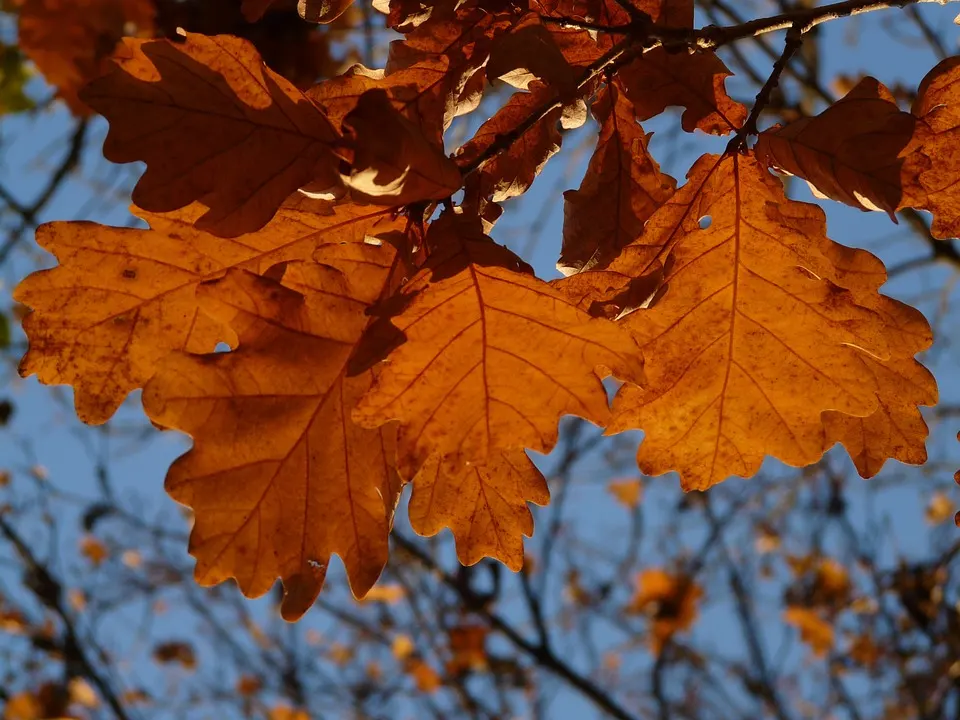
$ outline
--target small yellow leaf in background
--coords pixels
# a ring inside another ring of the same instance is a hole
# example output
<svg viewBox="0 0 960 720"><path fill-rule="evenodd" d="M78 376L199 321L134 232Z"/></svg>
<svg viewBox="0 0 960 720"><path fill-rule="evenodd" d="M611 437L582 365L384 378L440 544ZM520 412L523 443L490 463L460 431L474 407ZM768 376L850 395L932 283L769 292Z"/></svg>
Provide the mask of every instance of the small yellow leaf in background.
<svg viewBox="0 0 960 720"><path fill-rule="evenodd" d="M94 567L98 567L109 557L109 553L108 549L104 543L92 535L85 535L80 542L80 552Z"/></svg>
<svg viewBox="0 0 960 720"><path fill-rule="evenodd" d="M776 551L780 546L780 537L775 530L763 524L758 530L755 542L756 551L761 554L768 554Z"/></svg>
<svg viewBox="0 0 960 720"><path fill-rule="evenodd" d="M447 664L447 671L452 674L487 669L487 657L485 645L488 632L488 628L478 625L465 625L458 627L452 628L449 633L452 658Z"/></svg>
<svg viewBox="0 0 960 720"><path fill-rule="evenodd" d="M11 480L11 473L5 469L0 472L0 487L5 487L9 485Z"/></svg>
<svg viewBox="0 0 960 720"><path fill-rule="evenodd" d="M834 647L834 630L832 625L811 609L797 606L791 606L784 611L783 618L785 623L797 627L800 631L801 641L809 646L815 657L822 658Z"/></svg>
<svg viewBox="0 0 960 720"><path fill-rule="evenodd" d="M3 720L35 720L40 717L40 711L39 703L32 693L27 692L23 692L12 696L5 707L3 715Z"/></svg>
<svg viewBox="0 0 960 720"><path fill-rule="evenodd" d="M426 693L434 693L442 684L442 680L434 669L422 660L414 660L408 664L408 671L415 681L418 691Z"/></svg>
<svg viewBox="0 0 960 720"><path fill-rule="evenodd" d="M953 504L945 493L937 492L932 496L926 509L925 516L926 521L932 525L937 525L945 522L953 516L954 512Z"/></svg>
<svg viewBox="0 0 960 720"><path fill-rule="evenodd" d="M137 550L125 550L121 556L121 562L127 567L131 569L138 569L142 564L142 556Z"/></svg>
<svg viewBox="0 0 960 720"><path fill-rule="evenodd" d="M353 658L354 654L353 648L347 646L339 643L333 643L330 647L329 652L329 656L332 661L340 666L345 665Z"/></svg>
<svg viewBox="0 0 960 720"><path fill-rule="evenodd" d="M399 660L404 660L414 652L415 646L413 641L408 635L399 635L393 640L392 647L392 651L395 657Z"/></svg>
<svg viewBox="0 0 960 720"><path fill-rule="evenodd" d="M271 709L268 714L268 720L311 720L306 711L292 708L286 705L278 705Z"/></svg>
<svg viewBox="0 0 960 720"><path fill-rule="evenodd" d="M0 608L0 631L12 634L22 634L28 626L27 618L18 610L14 609L4 609Z"/></svg>
<svg viewBox="0 0 960 720"><path fill-rule="evenodd" d="M73 588L68 591L68 604L74 611L79 613L84 611L87 605L87 601L85 593L81 589Z"/></svg>
<svg viewBox="0 0 960 720"><path fill-rule="evenodd" d="M880 657L881 651L870 635L864 634L860 634L854 638L847 653L850 658L857 664L866 668L871 668L876 664Z"/></svg>
<svg viewBox="0 0 960 720"><path fill-rule="evenodd" d="M636 582L636 591L633 599L627 607L627 612L646 614L652 618L652 631L650 639L650 646L653 653L659 655L667 641L677 632L688 629L692 626L698 614L697 603L702 594L702 589L682 574L672 574L660 568L652 568L639 573Z"/></svg>
<svg viewBox="0 0 960 720"><path fill-rule="evenodd" d="M643 488L640 479L629 479L627 480L621 480L611 481L608 486L608 490L620 504L624 505L627 509L634 509L640 504L643 492Z"/></svg>
<svg viewBox="0 0 960 720"><path fill-rule="evenodd" d="M83 707L93 709L99 707L99 700L96 692L90 684L84 678L75 677L70 682L68 688L69 697L71 703L79 705Z"/></svg>
<svg viewBox="0 0 960 720"><path fill-rule="evenodd" d="M405 597L405 591L402 586L395 584L389 584L387 585L377 585L370 589L361 602L380 602L388 604L396 604Z"/></svg>

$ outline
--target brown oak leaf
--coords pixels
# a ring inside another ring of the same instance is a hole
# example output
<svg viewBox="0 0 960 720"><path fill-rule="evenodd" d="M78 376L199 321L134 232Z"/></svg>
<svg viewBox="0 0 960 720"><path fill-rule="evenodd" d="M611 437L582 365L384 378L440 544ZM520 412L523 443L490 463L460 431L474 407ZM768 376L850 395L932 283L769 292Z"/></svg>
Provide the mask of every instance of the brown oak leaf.
<svg viewBox="0 0 960 720"><path fill-rule="evenodd" d="M31 346L20 364L21 375L36 374L42 383L73 385L78 418L99 425L110 418L130 391L142 386L154 373L158 362L171 351L212 352L218 341L235 342L233 333L201 312L194 295L198 284L236 266L259 273L282 261L310 258L317 246L325 243L362 242L366 236L382 236L398 228L386 209L348 205L332 208L304 199L289 201L262 231L227 241L193 227L206 208L195 204L175 213L160 215L133 208L153 229L114 228L87 223L52 222L38 228L37 242L57 257L59 266L32 274L16 288L15 298L34 310L22 322Z"/></svg>
<svg viewBox="0 0 960 720"><path fill-rule="evenodd" d="M152 0L24 0L19 8L19 45L25 55L31 59L75 115L86 116L92 111L78 96L79 90L88 82L99 76L105 69L106 61L124 35L131 29L137 34L147 36L152 35L156 10Z"/></svg>
<svg viewBox="0 0 960 720"><path fill-rule="evenodd" d="M710 134L723 135L738 130L747 118L747 107L730 98L724 87L725 79L732 74L713 51L680 52L672 53L660 47L645 53L621 69L619 75L628 98L632 101L639 120L643 121L662 113L668 106L680 106L684 108L681 118L682 128L689 133L697 129Z"/></svg>
<svg viewBox="0 0 960 720"><path fill-rule="evenodd" d="M847 95L815 117L803 118L784 127L766 131L760 135L755 150L759 159L770 166L805 179L817 196L836 200L861 209L886 211L892 218L902 199L901 176L905 156L916 127L915 116L900 110L891 92L874 78L865 77Z"/></svg>
<svg viewBox="0 0 960 720"><path fill-rule="evenodd" d="M343 129L352 149L350 176L343 177L354 200L386 205L395 207L425 200L439 200L450 196L460 188L463 182L458 166L443 154L442 148L431 143L414 124L401 115L393 106L384 90L374 89L366 92L359 98L356 108L343 119Z"/></svg>
<svg viewBox="0 0 960 720"><path fill-rule="evenodd" d="M585 107L575 101L567 112L558 105L516 137L509 145L484 162L471 180L473 193L497 202L521 195L529 188L548 160L559 151L562 142L559 125L569 128L578 127L585 121ZM535 82L529 92L519 92L512 95L496 114L479 127L472 139L459 148L455 155L456 162L463 168L475 162L506 134L515 133L515 129L539 108L550 101L554 94L551 89Z"/></svg>
<svg viewBox="0 0 960 720"><path fill-rule="evenodd" d="M703 156L690 171L687 184L651 218L638 245L638 275L665 253L665 293L648 309L636 311L622 321L634 332L647 360L648 383L643 389L625 385L617 395L609 433L640 427L646 432L638 453L639 468L650 476L678 470L684 489L706 489L731 475L752 476L768 454L796 467L813 463L823 452L822 412L829 410L860 417L870 416L878 407L877 392L896 402L864 364L864 355L885 361L901 331L892 331L881 316L857 301L875 292L879 260L866 252L846 249L846 263L840 271L831 261L838 251L825 234L824 214L817 206L786 200L780 183L750 155Z"/></svg>
<svg viewBox="0 0 960 720"><path fill-rule="evenodd" d="M956 99L960 80L960 57L951 57L942 61L927 74L920 85L911 111L918 120L915 141L919 146L907 159L905 165L902 207L912 207L929 211L933 216L931 231L934 236L942 239L960 236L960 131L960 110Z"/></svg>
<svg viewBox="0 0 960 720"><path fill-rule="evenodd" d="M676 184L673 178L660 172L659 166L647 150L648 137L636 121L632 105L615 82L602 89L591 108L601 128L598 142L579 190L565 192L563 246L558 267L567 274L596 266L605 266L618 255L624 247L639 237L648 218L673 194Z"/></svg>
<svg viewBox="0 0 960 720"><path fill-rule="evenodd" d="M473 565L484 557L496 558L516 572L523 566L523 536L531 537L533 533L533 518L527 506L528 501L545 507L550 500L546 482L541 473L522 450L512 449L495 454L487 462L463 464L454 458L445 458L435 455L428 459L412 482L413 491L408 509L411 526L420 535L433 536L448 526L455 536L458 560L464 565Z"/></svg>
<svg viewBox="0 0 960 720"><path fill-rule="evenodd" d="M476 231L466 231L451 213L433 224L426 240L436 249L421 270L402 288L408 304L381 322L385 332L400 330L406 340L390 353L373 390L360 402L353 419L367 427L375 427L394 419L401 420L399 466L404 477L412 477L432 455L439 454L462 467L469 462L484 463L503 449L524 447L546 453L557 441L557 421L562 414L575 414L603 426L609 413L606 395L597 372L601 367L627 382L642 382L642 360L630 335L606 320L590 318L548 285L529 274L516 256Z"/></svg>
<svg viewBox="0 0 960 720"><path fill-rule="evenodd" d="M144 161L148 167L132 193L135 204L153 212L170 212L198 200L210 209L196 222L198 227L223 237L233 237L262 228L290 194L309 183L331 188L339 187L338 160L331 150L339 137L321 109L287 81L267 68L251 43L235 37L186 33L183 42L125 40L108 73L86 87L81 98L111 122L104 146L104 156L115 162Z"/></svg>
<svg viewBox="0 0 960 720"><path fill-rule="evenodd" d="M189 549L197 559L196 578L203 585L213 585L233 576L247 596L264 595L279 576L285 584L282 616L294 621L310 607L321 590L331 553L342 557L354 595L361 598L375 583L387 561L389 531L401 484L393 467L395 427L367 430L350 422L350 412L374 380L370 371L348 378L347 361L370 319L365 312L389 284L396 253L389 245L329 245L318 258L324 263L290 263L281 283L240 270L230 270L223 279L203 284L198 292L211 316L234 329L241 343L237 351L204 355L170 354L144 390L144 408L154 423L191 434L194 447L171 466L165 487L174 499L193 508L196 516Z"/></svg>

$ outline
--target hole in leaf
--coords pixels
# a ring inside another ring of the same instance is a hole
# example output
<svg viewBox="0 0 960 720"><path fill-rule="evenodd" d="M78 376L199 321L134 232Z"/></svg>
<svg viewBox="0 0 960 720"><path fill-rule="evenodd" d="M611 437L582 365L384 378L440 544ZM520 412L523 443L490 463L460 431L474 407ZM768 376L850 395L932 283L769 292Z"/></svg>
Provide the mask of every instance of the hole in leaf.
<svg viewBox="0 0 960 720"><path fill-rule="evenodd" d="M705 229L709 228L712 223L712 218L710 215L702 216L699 221L699 225L700 229Z"/></svg>

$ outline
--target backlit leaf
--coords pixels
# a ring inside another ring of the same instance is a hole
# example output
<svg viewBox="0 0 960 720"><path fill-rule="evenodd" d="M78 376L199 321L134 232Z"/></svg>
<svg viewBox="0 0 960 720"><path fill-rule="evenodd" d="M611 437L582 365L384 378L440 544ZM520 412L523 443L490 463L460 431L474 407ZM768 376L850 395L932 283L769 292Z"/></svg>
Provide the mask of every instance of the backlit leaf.
<svg viewBox="0 0 960 720"><path fill-rule="evenodd" d="M364 311L389 285L395 254L390 246L340 245L321 249L324 264L298 263L287 265L282 284L235 269L222 279L202 285L199 291L211 315L236 330L241 345L237 351L207 355L170 354L144 392L144 408L155 423L184 431L193 437L195 447L172 465L165 486L173 498L193 508L197 519L191 537L191 552L197 559L196 577L201 584L212 585L232 576L247 596L262 596L280 576L286 589L281 610L286 619L296 619L312 605L324 582L330 555L336 553L343 559L354 595L361 598L378 578L388 556L387 538L400 485L392 466L394 429L366 430L350 422L350 411L372 383L372 372L346 377L347 361L370 319Z"/></svg>
<svg viewBox="0 0 960 720"><path fill-rule="evenodd" d="M175 213L160 215L133 208L153 229L114 228L85 223L51 223L38 228L37 242L57 257L59 266L32 274L17 287L14 298L33 309L22 324L31 344L19 367L22 375L36 374L42 383L73 385L78 417L96 425L110 418L130 391L143 385L154 373L158 362L171 351L211 352L219 341L234 343L234 334L199 310L195 295L197 285L235 266L259 273L284 260L308 259L321 243L362 242L367 235L381 235L397 227L384 209L346 205L331 209L321 203L300 198L287 203L262 231L227 241L193 227L205 209L197 203Z"/></svg>
<svg viewBox="0 0 960 720"><path fill-rule="evenodd" d="M605 266L619 254L623 248L641 235L646 221L673 193L676 185L674 179L660 172L659 166L648 151L648 137L636 121L633 106L614 82L601 91L593 105L593 112L600 126L598 142L579 190L564 193L565 203L563 245L559 267L567 273L598 265Z"/></svg>
<svg viewBox="0 0 960 720"><path fill-rule="evenodd" d="M901 202L901 170L904 163L903 155L915 132L916 120L910 113L901 111L889 90L875 79L868 77L863 79L843 98L815 117L804 118L784 127L765 132L759 137L755 150L760 160L807 181L818 196L829 198L866 210L880 210L892 215Z"/></svg>
<svg viewBox="0 0 960 720"><path fill-rule="evenodd" d="M596 371L603 367L625 381L642 382L642 362L631 337L607 321L589 318L548 285L529 274L516 256L477 232L459 225L451 214L434 223L426 241L437 249L424 267L402 290L410 302L389 320L407 339L387 357L375 388L362 400L353 417L365 426L374 427L394 419L400 420L400 466L409 478L436 452L463 467L469 462L485 463L503 449L525 447L545 453L556 443L558 418L573 413L603 426L609 414L605 392Z"/></svg>
<svg viewBox="0 0 960 720"><path fill-rule="evenodd" d="M528 501L543 506L549 502L549 492L544 478L522 450L508 450L495 455L489 462L463 464L436 456L431 457L413 480L413 491L408 510L412 528L421 535L432 536L445 527L451 528L456 539L457 555L462 565L473 565L484 557L494 557L516 572L523 566L522 536L532 537L533 533L533 519L527 506Z"/></svg>
<svg viewBox="0 0 960 720"><path fill-rule="evenodd" d="M103 154L116 163L143 161L148 167L132 193L135 204L151 212L169 212L199 201L209 209L196 222L197 227L223 237L234 237L263 228L289 195L309 183L327 188L339 187L338 162L331 149L339 137L321 109L286 80L266 67L254 47L246 41L232 36L205 36L188 32L183 42L125 40L108 73L86 87L81 98L111 122Z"/></svg>
<svg viewBox="0 0 960 720"><path fill-rule="evenodd" d="M625 385L616 399L610 433L638 427L646 432L637 457L642 472L652 475L678 470L684 489L705 489L731 475L751 477L767 454L798 467L814 462L823 452L821 412L829 410L864 418L877 410L879 392L896 403L901 390L879 384L865 363L871 359L886 360L901 331L888 328L879 314L858 303L858 295L873 296L883 270L878 260L866 252L839 248L826 237L822 210L814 206L786 200L781 185L749 155L703 156L690 171L687 184L651 218L635 248L635 275L640 278L661 261L665 267L663 296L648 309L634 312L623 321L635 334L647 360L648 384L642 389ZM923 335L926 323L917 315L909 321L911 331ZM846 258L842 271L832 261L842 250Z"/></svg>

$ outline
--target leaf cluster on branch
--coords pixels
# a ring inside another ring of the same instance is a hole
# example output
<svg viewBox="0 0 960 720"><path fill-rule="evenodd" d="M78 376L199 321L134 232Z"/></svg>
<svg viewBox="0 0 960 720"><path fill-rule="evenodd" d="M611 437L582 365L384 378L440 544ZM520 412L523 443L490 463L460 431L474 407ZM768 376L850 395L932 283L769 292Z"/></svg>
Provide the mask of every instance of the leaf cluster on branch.
<svg viewBox="0 0 960 720"><path fill-rule="evenodd" d="M149 230L60 221L41 226L36 238L60 263L21 282L15 297L33 310L23 323L31 344L20 369L44 383L73 385L79 418L104 423L132 390L143 388L143 408L156 426L188 432L195 444L168 472L167 490L197 513L190 546L203 585L234 577L246 595L262 595L279 576L285 584L284 617L295 620L317 599L332 553L342 557L354 595L366 594L386 564L390 530L401 489L411 483L410 521L421 535L452 528L463 564L491 555L517 570L533 524L527 503L547 504L548 486L524 450L551 451L562 415L577 415L612 432L643 429L637 464L648 475L678 471L683 488L704 490L732 475L751 477L767 455L803 467L840 441L867 478L889 458L922 464L927 429L918 409L938 400L934 378L915 359L933 340L921 313L880 293L887 272L875 256L830 240L821 207L788 199L774 169L804 178L819 195L865 209L930 211L938 238L958 233L958 57L945 60L927 74L908 113L871 77L819 115L758 134L757 121L804 34L823 20L910 3L851 0L726 27L693 28L693 0L469 0L465 3L394 0L382 6L388 26L400 32L383 70L357 66L311 87L299 86L267 67L253 44L239 37L182 31L168 39L125 38L76 101L110 121L103 154L115 163L145 162L131 208ZM523 194L562 144L562 130L583 126L589 108L601 129L581 187L565 194L560 280L539 280L524 260L489 237L506 200ZM731 137L725 152L697 159L681 186L659 168L640 123L679 105L682 130ZM751 109L728 96L718 47L780 28L788 30L784 50ZM467 142L450 153L443 136L455 118L474 111L492 83L516 90ZM341 15L346 4L299 2L304 18L325 23ZM245 1L244 12L257 18L272 3ZM611 407L603 379L620 383Z"/></svg>

